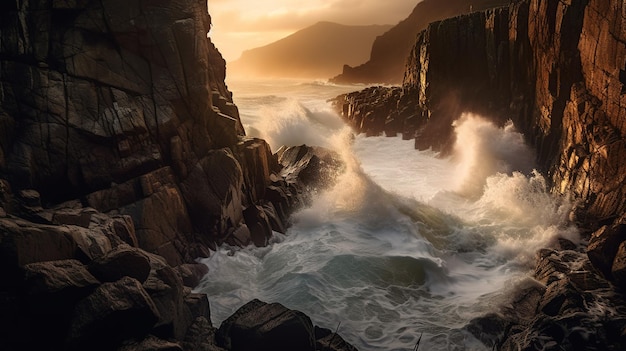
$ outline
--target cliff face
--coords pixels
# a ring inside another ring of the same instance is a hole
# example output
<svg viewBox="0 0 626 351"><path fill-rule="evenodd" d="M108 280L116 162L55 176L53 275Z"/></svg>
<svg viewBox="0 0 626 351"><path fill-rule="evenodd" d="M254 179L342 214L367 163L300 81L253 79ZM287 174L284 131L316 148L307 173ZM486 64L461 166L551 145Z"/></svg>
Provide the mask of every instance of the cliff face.
<svg viewBox="0 0 626 351"><path fill-rule="evenodd" d="M383 126L397 126L393 131L416 137L416 148L434 147L444 150L452 144L451 122L467 111L479 113L499 123L511 118L536 150L540 167L551 176L556 191L573 193L580 202L587 219L603 222L613 220L626 210L623 191L625 183L624 140L623 68L626 57L622 36L623 19L615 14L623 10L620 1L581 1L568 2L550 1L530 1L484 12L465 15L434 23L420 33L407 62L403 86L390 101L386 92L374 95L378 108L372 108L371 99L364 99L366 92L350 94L338 99L338 106L345 117L358 122L368 113L373 129L360 131L378 134L385 130Z"/></svg>
<svg viewBox="0 0 626 351"><path fill-rule="evenodd" d="M450 0L445 2L433 0L424 0L419 2L409 16L385 33L376 38L372 46L369 60L365 63L355 67L344 65L343 73L331 79L332 82L341 84L350 83L379 83L400 84L402 80L406 59L414 44L417 34L427 27L429 23L462 14L508 4L510 0Z"/></svg>
<svg viewBox="0 0 626 351"><path fill-rule="evenodd" d="M191 0L177 2L109 1L9 1L2 4L0 100L0 175L8 181L14 190L33 189L39 192L44 206L75 199L102 212L114 211L133 218L142 248L165 256L174 265L207 254L190 243L199 241L205 244L227 241L246 245L250 238L235 239L231 234L243 225L255 226L259 219L245 218L242 209L259 205L271 180L269 175L281 169L265 141L245 138L237 109L225 84L225 62L206 35L211 25L205 2ZM261 236L266 237L272 233L267 229Z"/></svg>
<svg viewBox="0 0 626 351"><path fill-rule="evenodd" d="M274 230L283 232L289 212L305 203L307 190L320 184L318 174L334 161L331 154L318 155L312 148L294 147L273 156L266 141L246 137L230 92L224 83L225 61L206 35L212 25L205 0L159 1L80 0L76 1L7 0L0 3L0 274L0 349L5 350L155 350L220 350L215 340L206 296L190 292L206 272L206 266L192 263L196 258L209 256L209 249L223 243L264 246ZM314 338L312 325L304 324L306 340ZM268 341L274 350L281 340Z"/></svg>

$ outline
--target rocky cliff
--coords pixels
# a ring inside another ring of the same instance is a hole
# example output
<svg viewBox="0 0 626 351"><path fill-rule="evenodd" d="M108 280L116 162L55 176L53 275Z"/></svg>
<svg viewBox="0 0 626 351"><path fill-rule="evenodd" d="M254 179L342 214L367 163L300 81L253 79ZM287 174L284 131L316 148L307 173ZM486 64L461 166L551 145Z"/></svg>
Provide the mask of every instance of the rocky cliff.
<svg viewBox="0 0 626 351"><path fill-rule="evenodd" d="M209 249L225 242L237 246L265 245L273 230L284 231L290 212L307 202L307 191L322 184L322 176L332 176L328 166L338 167L330 153L320 154L308 147L293 147L273 155L266 141L246 137L230 92L224 83L225 61L207 36L211 23L206 1L78 0L7 0L0 3L0 273L0 350L62 349L127 350L217 350L206 297L190 290L207 271L204 266L193 263L195 258L209 255ZM310 321L304 324L306 342L316 339ZM274 333L268 345L275 349L281 344Z"/></svg>
<svg viewBox="0 0 626 351"><path fill-rule="evenodd" d="M565 349L575 349L579 336L567 330L576 324L586 324L591 329L600 327L604 334L580 337L589 346L597 349L623 347L623 312L617 307L616 314L599 322L590 309L601 290L612 289L597 276L597 271L623 289L626 246L625 198L626 180L625 66L626 62L626 5L620 0L530 0L505 7L461 16L433 23L420 33L408 59L402 88L375 87L338 97L335 103L338 109L357 131L372 135L401 133L407 138L415 138L416 149L432 147L446 152L453 143L452 123L464 112L478 113L501 125L511 119L536 151L538 166L550 178L554 193L571 195L576 201L576 220L589 240L586 256L581 258L572 247L543 251L538 256L536 278L545 285L527 290L514 304L524 307L514 311L503 311L513 316L528 307L525 317L513 317L505 322L499 317L477 323L489 328L500 324L502 333L485 343L508 349L564 344ZM621 306L619 294L609 293L610 297L600 304L615 299L612 306ZM610 320L617 321L616 325L602 324Z"/></svg>
<svg viewBox="0 0 626 351"><path fill-rule="evenodd" d="M451 122L463 112L477 112L501 124L510 118L536 149L539 166L551 176L556 192L574 194L581 202L582 215L597 225L612 222L626 210L624 199L625 169L624 157L626 128L623 119L624 64L626 58L621 29L625 25L615 13L622 8L621 2L583 1L530 1L488 11L465 15L434 23L421 33L409 57L402 88L374 88L340 97L337 101L338 110L361 132L373 134L402 132L406 137L415 137L417 149L432 147L445 150L452 144Z"/></svg>
<svg viewBox="0 0 626 351"><path fill-rule="evenodd" d="M417 34L427 27L429 23L463 14L504 5L513 1L509 0L449 0L444 2L435 0L423 0L418 3L410 15L388 31L376 38L372 46L369 60L361 65L353 67L348 64L344 65L343 72L330 80L339 84L370 83L379 83L398 84L402 82L406 59L414 44Z"/></svg>

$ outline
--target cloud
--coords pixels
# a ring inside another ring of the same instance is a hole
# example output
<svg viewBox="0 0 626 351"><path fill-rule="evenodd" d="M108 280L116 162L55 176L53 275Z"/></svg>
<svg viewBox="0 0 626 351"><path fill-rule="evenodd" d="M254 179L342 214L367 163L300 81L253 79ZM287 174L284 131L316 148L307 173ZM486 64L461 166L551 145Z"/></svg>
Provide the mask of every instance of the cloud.
<svg viewBox="0 0 626 351"><path fill-rule="evenodd" d="M209 0L208 4L214 26L210 36L222 52L227 60L235 59L245 50L270 43L301 29L321 21L328 21L351 25L386 24L395 24L408 16L419 0L266 0L262 1L254 0Z"/></svg>

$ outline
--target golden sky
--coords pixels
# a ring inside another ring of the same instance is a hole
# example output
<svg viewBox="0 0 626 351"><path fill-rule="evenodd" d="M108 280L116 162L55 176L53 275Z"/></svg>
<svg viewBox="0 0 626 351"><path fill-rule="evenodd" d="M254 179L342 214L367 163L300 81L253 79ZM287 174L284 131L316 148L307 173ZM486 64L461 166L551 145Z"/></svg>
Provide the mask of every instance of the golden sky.
<svg viewBox="0 0 626 351"><path fill-rule="evenodd" d="M265 45L273 42L320 21L329 21L347 25L392 24L396 24L408 16L419 0L208 0L209 11L212 18L213 26L209 35L227 61L236 60L241 54L245 50Z"/></svg>

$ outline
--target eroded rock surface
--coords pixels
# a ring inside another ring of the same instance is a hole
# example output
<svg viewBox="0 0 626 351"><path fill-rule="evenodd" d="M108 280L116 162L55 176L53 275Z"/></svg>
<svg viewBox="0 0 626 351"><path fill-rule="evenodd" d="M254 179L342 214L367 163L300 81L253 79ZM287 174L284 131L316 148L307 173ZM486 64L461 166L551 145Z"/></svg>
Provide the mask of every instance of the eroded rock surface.
<svg viewBox="0 0 626 351"><path fill-rule="evenodd" d="M226 63L207 35L212 25L205 1L80 0L74 1L7 0L0 3L0 274L0 350L220 350L214 340L207 297L190 291L207 271L193 261L206 256L219 244L265 246L273 230L284 232L291 212L306 203L307 194L324 185L314 180L325 174L322 151L307 148L290 162L280 163L264 140L246 137L230 92L225 84ZM304 182L291 174L307 174Z"/></svg>

